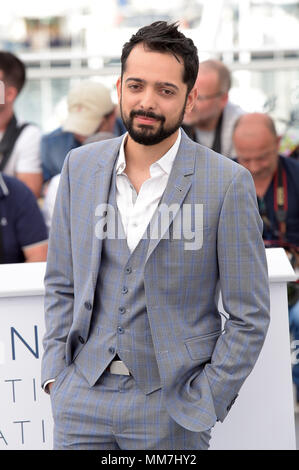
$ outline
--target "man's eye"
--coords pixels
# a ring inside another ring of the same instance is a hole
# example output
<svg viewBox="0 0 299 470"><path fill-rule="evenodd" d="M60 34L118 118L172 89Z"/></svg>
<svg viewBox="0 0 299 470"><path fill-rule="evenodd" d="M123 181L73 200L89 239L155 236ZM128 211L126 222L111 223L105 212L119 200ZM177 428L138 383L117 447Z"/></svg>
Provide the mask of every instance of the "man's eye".
<svg viewBox="0 0 299 470"><path fill-rule="evenodd" d="M130 84L129 87L129 89L134 90L136 90L140 88L140 85L138 84Z"/></svg>
<svg viewBox="0 0 299 470"><path fill-rule="evenodd" d="M175 93L171 90L167 89L163 89L161 90L162 94L169 96L173 95Z"/></svg>

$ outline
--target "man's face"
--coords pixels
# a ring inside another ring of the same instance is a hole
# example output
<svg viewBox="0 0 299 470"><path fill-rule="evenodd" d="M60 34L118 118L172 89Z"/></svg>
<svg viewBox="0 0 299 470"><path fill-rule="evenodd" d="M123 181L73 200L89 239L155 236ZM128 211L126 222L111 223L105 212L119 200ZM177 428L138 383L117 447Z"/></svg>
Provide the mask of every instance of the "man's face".
<svg viewBox="0 0 299 470"><path fill-rule="evenodd" d="M186 124L193 125L197 125L198 127L205 126L211 121L218 118L227 103L228 97L227 93L222 93L217 72L213 70L200 70L197 79L195 87L197 88L198 96L191 113L186 113L184 121Z"/></svg>
<svg viewBox="0 0 299 470"><path fill-rule="evenodd" d="M234 137L234 144L236 151L238 162L248 169L256 181L266 180L273 177L273 175L277 167L278 157L279 139L273 135L267 127L263 126L256 126L253 128L248 127L244 128L245 124L243 127L237 128Z"/></svg>
<svg viewBox="0 0 299 470"><path fill-rule="evenodd" d="M141 43L134 47L128 57L122 79L118 80L117 87L120 104L121 116L131 138L136 142L143 145L154 145L159 143L175 133L182 123L185 109L191 109L197 92L191 91L187 97L187 86L183 81L184 67L182 59L178 62L172 54L150 51Z"/></svg>

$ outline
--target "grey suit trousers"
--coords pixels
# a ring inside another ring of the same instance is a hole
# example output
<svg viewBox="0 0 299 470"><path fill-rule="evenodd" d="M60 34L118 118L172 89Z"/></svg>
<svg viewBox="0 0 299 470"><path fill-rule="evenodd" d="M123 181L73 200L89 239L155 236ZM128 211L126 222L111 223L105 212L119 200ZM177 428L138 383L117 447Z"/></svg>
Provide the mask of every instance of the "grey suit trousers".
<svg viewBox="0 0 299 470"><path fill-rule="evenodd" d="M197 432L192 432L180 426L169 416L164 405L163 391L160 389L146 395L139 389L131 376L116 375L105 372L92 388L89 385L73 362L61 372L52 387L51 392L52 411L55 423L54 432L54 450L183 450L201 450L208 449L211 435L211 431Z"/></svg>

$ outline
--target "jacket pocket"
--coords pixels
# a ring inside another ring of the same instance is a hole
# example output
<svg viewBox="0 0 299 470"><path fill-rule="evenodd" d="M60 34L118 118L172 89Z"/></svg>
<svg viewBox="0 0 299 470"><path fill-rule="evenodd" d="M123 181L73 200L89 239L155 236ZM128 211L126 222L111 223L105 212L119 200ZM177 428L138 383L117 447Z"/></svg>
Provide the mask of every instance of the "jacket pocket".
<svg viewBox="0 0 299 470"><path fill-rule="evenodd" d="M206 335L203 335L188 339L184 343L190 356L192 360L205 360L211 357L217 341L222 332L221 329L217 331Z"/></svg>

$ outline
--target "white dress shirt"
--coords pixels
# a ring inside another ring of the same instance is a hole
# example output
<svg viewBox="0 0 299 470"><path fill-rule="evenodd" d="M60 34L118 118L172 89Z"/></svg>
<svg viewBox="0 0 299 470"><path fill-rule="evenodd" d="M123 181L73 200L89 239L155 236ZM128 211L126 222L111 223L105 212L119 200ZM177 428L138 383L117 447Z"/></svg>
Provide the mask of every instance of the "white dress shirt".
<svg viewBox="0 0 299 470"><path fill-rule="evenodd" d="M179 133L175 143L162 157L150 166L150 178L143 182L138 195L125 172L126 164L124 148L127 136L127 133L124 137L121 144L118 160L116 164L116 201L127 240L128 246L131 252L135 249L138 243L142 237L153 215L165 190L172 167L175 158L180 144L181 136L181 131L179 128Z"/></svg>

